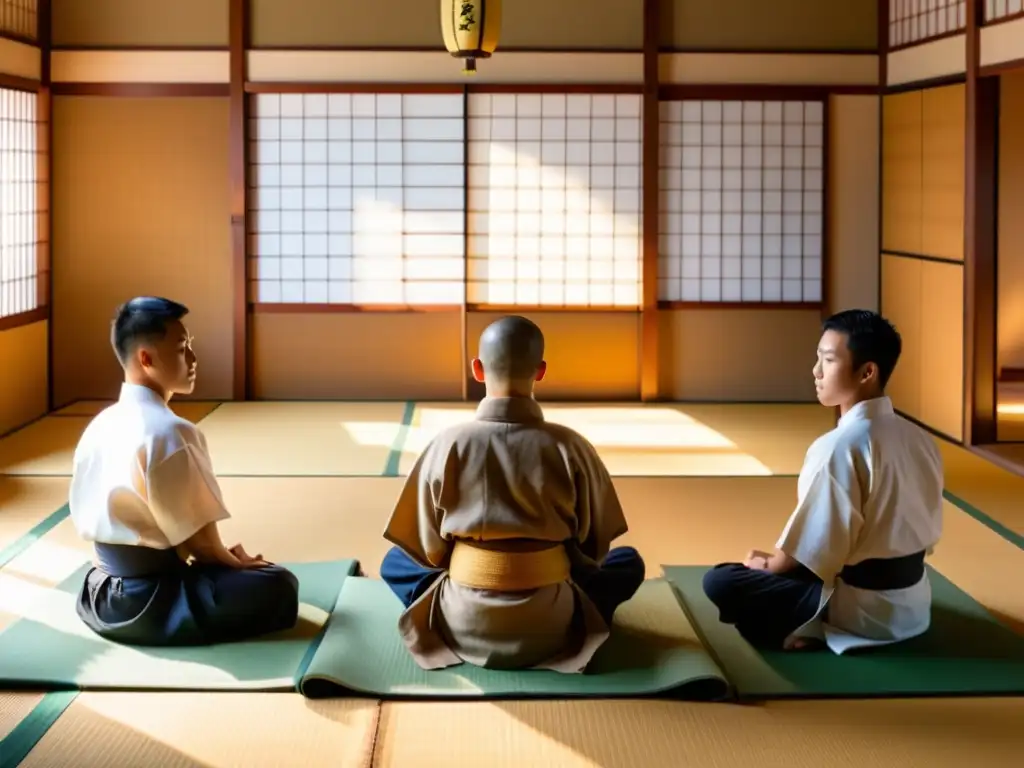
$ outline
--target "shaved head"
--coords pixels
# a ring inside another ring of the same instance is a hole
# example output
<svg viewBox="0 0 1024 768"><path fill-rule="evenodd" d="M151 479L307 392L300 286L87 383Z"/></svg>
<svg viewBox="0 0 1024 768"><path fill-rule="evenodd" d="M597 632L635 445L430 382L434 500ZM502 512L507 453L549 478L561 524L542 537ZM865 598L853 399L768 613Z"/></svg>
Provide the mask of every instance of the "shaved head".
<svg viewBox="0 0 1024 768"><path fill-rule="evenodd" d="M479 343L479 358L487 375L493 378L509 382L532 380L536 377L544 361L544 338L540 328L528 319L518 316L507 316L496 321L487 327L481 335Z"/></svg>

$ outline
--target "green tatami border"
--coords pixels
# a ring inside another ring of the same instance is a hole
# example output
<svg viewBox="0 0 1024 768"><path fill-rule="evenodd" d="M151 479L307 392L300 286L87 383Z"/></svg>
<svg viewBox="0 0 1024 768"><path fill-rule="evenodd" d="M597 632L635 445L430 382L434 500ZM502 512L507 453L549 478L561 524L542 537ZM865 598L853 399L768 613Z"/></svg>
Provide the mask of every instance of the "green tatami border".
<svg viewBox="0 0 1024 768"><path fill-rule="evenodd" d="M38 704L0 743L0 768L16 768L43 737L77 696L78 691L59 691L46 693ZM6 566L69 516L69 509L66 503L9 545L0 551L0 567ZM1024 537L949 490L944 488L943 495L946 500L1000 537L1024 551ZM406 400L402 421L381 474L388 477L397 477L401 458L418 401ZM666 476L655 477L691 477L695 479L718 477L706 475ZM307 657L299 673L304 673L309 661ZM794 477L794 475L774 475L774 477ZM376 475L361 475L368 478ZM310 648L310 657L315 648ZM960 445L947 441L962 449Z"/></svg>
<svg viewBox="0 0 1024 768"><path fill-rule="evenodd" d="M1002 538L1024 551L1024 537L996 520L968 502L947 489L943 489L943 496L946 500Z"/></svg>
<svg viewBox="0 0 1024 768"><path fill-rule="evenodd" d="M39 702L21 722L17 724L7 736L0 741L0 768L14 768L22 762L56 722L78 695L79 691L60 691L46 693Z"/></svg>
<svg viewBox="0 0 1024 768"><path fill-rule="evenodd" d="M405 403L401 423L392 445L382 473L385 477L398 477L401 458L418 401L408 399Z"/></svg>
<svg viewBox="0 0 1024 768"><path fill-rule="evenodd" d="M49 515L43 520L6 547L0 550L0 568L4 567L38 541L70 515L69 504L65 504Z"/></svg>

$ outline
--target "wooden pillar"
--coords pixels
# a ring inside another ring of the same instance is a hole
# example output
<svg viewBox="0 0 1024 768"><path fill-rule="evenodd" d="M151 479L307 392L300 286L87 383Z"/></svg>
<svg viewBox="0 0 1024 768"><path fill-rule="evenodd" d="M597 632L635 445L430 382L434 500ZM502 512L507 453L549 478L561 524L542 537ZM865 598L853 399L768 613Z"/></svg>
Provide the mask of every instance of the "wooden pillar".
<svg viewBox="0 0 1024 768"><path fill-rule="evenodd" d="M47 210L45 240L45 247L37 250L37 277L38 283L37 304L45 304L47 315L47 412L55 410L54 343L54 317L52 257L53 251L53 102L51 78L52 20L52 0L40 0L37 9L37 44L40 50L41 71L40 76L41 85L38 92L37 115L46 119L46 144L42 164L38 169L46 179Z"/></svg>
<svg viewBox="0 0 1024 768"><path fill-rule="evenodd" d="M965 232L964 291L964 444L969 446L993 443L997 441L996 418L996 258L999 77L980 77L980 30L984 16L984 0L969 0L967 5L966 62Z"/></svg>
<svg viewBox="0 0 1024 768"><path fill-rule="evenodd" d="M230 152L232 254L234 291L233 298L233 400L246 400L251 398L249 332L247 247L246 184L247 174L248 114L245 87L247 69L246 64L246 53L248 46L249 0L230 0L229 12L230 88Z"/></svg>
<svg viewBox="0 0 1024 768"><path fill-rule="evenodd" d="M471 245L470 224L470 164L469 157L470 149L469 132L470 110L470 97L468 87L464 87L462 96L463 100L463 257L463 298L460 310L460 352L462 364L461 375L461 397L464 402L469 402L472 384L470 369L468 317L469 271L470 258L469 253Z"/></svg>
<svg viewBox="0 0 1024 768"><path fill-rule="evenodd" d="M659 28L660 0L644 0L644 27L643 56L644 68L642 122L642 297L640 319L640 388L642 401L657 401L660 396L658 365L659 357L658 267L660 113L659 100Z"/></svg>

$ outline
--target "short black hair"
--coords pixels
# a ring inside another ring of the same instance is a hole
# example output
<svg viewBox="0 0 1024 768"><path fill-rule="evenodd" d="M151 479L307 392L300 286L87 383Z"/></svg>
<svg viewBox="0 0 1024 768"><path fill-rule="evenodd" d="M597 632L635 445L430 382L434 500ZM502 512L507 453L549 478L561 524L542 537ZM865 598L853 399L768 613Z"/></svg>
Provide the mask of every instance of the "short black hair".
<svg viewBox="0 0 1024 768"><path fill-rule="evenodd" d="M520 316L505 316L489 325L481 335L479 345L479 356L484 365L485 371L498 378L514 381L520 381L534 376L543 361L545 343L543 333L537 325L528 319Z"/></svg>
<svg viewBox="0 0 1024 768"><path fill-rule="evenodd" d="M851 353L853 369L857 370L867 363L872 362L878 366L880 387L884 389L888 382L896 366L902 351L902 343L901 336L893 325L878 313L869 310L851 309L834 314L823 322L823 330L836 332L846 336L846 344Z"/></svg>
<svg viewBox="0 0 1024 768"><path fill-rule="evenodd" d="M118 307L111 329L111 342L116 355L122 366L126 364L136 345L143 341L153 341L161 339L166 335L168 325L183 318L190 311L183 304L161 297L144 296L134 298Z"/></svg>

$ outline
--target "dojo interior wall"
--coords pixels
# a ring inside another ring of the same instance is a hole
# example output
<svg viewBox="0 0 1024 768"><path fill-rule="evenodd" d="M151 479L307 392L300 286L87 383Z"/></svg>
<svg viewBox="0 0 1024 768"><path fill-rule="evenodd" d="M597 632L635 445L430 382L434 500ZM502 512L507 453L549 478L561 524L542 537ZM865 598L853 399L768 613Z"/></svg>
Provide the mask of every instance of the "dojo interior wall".
<svg viewBox="0 0 1024 768"><path fill-rule="evenodd" d="M233 273L231 260L228 159L228 101L223 98L114 98L70 95L54 97L54 284L53 289L54 395L57 405L83 398L108 398L115 394L121 370L110 349L109 324L114 306L133 295L154 294L179 299L191 308L189 326L196 339L200 370L194 397L201 399L231 399L233 335L231 302Z"/></svg>
<svg viewBox="0 0 1024 768"><path fill-rule="evenodd" d="M1000 93L999 134L997 264L998 281L997 308L998 364L1000 370L1015 369L1019 372L1024 368L1024 215L1024 95L1024 72L1012 72L1001 76Z"/></svg>
<svg viewBox="0 0 1024 768"><path fill-rule="evenodd" d="M260 312L254 316L254 386L261 397L460 397L465 370L461 357L462 329L459 312L305 314ZM744 400L814 400L810 371L821 318L820 309L707 308L659 310L659 381L663 396L673 399ZM825 12L811 0L787 0L767 13L757 0L732 0L727 10L710 0L662 2L663 50L723 51L875 50L877 35L875 3L859 0L838 13ZM877 260L872 258L877 214L877 97L843 96L832 99L830 116L835 143L831 146L832 272L848 279L834 279L836 305L877 305ZM640 313L533 309L523 313L540 322L547 336L550 375L540 387L543 397L565 399L636 399L640 393ZM503 4L502 47L580 52L577 60L568 59L546 74L548 84L582 79L603 53L641 51L643 43L641 0L574 0L555 4L532 0ZM301 0L296 4L270 0L253 0L253 47L310 48L319 46L402 47L437 46L433 5L401 2L403 21L381 26L376 10L351 11L327 0ZM467 317L468 354L473 355L480 330L498 314L470 311ZM759 65L749 60L731 82L747 83ZM317 338L331 338L336 352L328 358L316 352Z"/></svg>
<svg viewBox="0 0 1024 768"><path fill-rule="evenodd" d="M882 310L897 326L904 340L904 353L890 384L889 392L898 410L958 441L963 430L963 305L965 122L964 85L956 84L885 96L883 101L882 266L881 280Z"/></svg>
<svg viewBox="0 0 1024 768"><path fill-rule="evenodd" d="M49 377L48 362L48 309L44 306L22 315L16 323L14 318L0 318L0 435L44 415L48 408L47 395ZM41 68L41 54L38 46L18 41L0 38L0 75L38 81ZM48 268L45 263L38 265L38 271L44 278Z"/></svg>
<svg viewBox="0 0 1024 768"><path fill-rule="evenodd" d="M54 98L54 211L53 364L54 405L115 395L120 375L108 349L109 315L115 304L139 292L160 292L188 303L202 372L195 398L230 398L234 373L231 307L235 291L229 205L229 99L222 95L135 95L123 83L227 83L228 0L91 0L52 0L53 79L62 86ZM257 398L460 398L464 378L462 313L451 311L254 312L250 329L252 389ZM662 81L724 85L874 85L863 73L877 70L877 2L858 0L835 7L812 0L786 0L767 7L757 0L677 0L662 3ZM686 306L659 309L658 383L665 398L728 401L814 401L810 372L823 308ZM842 93L828 97L828 174L827 309L878 306L879 98ZM642 57L643 0L520 0L505 4L501 43L506 52L506 77L542 85L593 80L593 71L615 72L623 57ZM267 55L349 48L354 65L368 71L439 46L435 3L401 0L386 6L317 0L251 0L251 48ZM545 397L572 399L635 399L640 391L641 319L638 311L541 310L533 306L520 311L540 320L547 334L551 375L542 390ZM45 326L2 333L0 350L39 371L45 379ZM37 416L41 387L18 384L27 392L13 407L12 426ZM496 313L470 310L465 320L469 355L475 351L475 336ZM554 66L541 66L528 51L571 51ZM277 75L287 80L287 66L277 59ZM453 81L462 82L452 59Z"/></svg>

